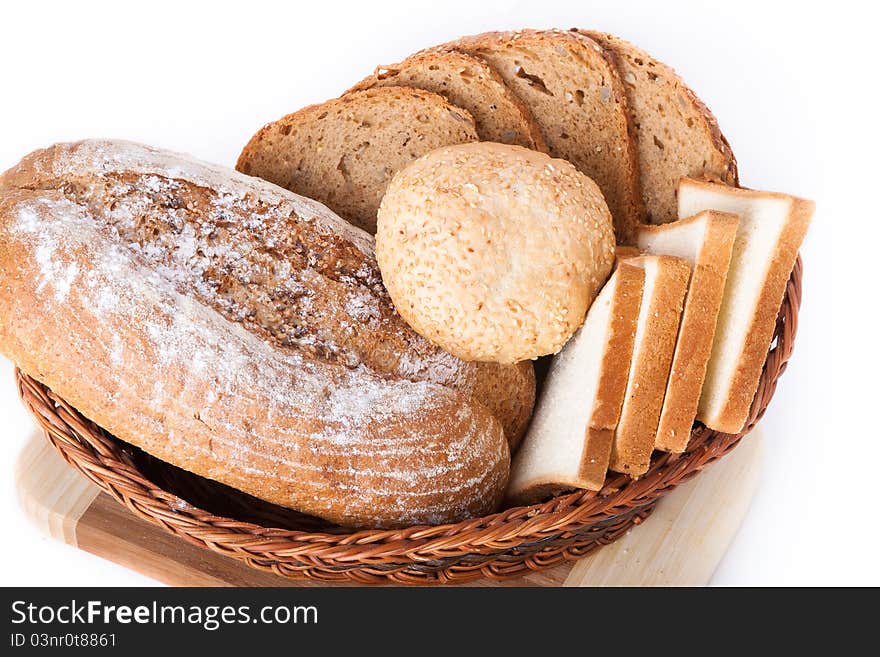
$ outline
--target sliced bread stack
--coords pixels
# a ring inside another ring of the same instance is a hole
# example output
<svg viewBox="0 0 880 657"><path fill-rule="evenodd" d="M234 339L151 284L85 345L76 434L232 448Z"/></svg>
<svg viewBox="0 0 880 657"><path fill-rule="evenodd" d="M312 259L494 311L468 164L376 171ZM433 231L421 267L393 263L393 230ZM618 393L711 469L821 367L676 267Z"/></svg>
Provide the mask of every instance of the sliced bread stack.
<svg viewBox="0 0 880 657"><path fill-rule="evenodd" d="M794 262L814 211L814 203L784 194L741 189L710 182L683 178L678 189L679 221L659 226L642 226L635 237L638 247L647 253L675 256L688 261L693 268L656 434L655 449L680 453L686 449L695 418L714 430L734 434L744 430L773 334L776 318Z"/></svg>
<svg viewBox="0 0 880 657"><path fill-rule="evenodd" d="M417 53L397 64L381 67L337 99L301 110L261 129L243 149L237 168L321 201L354 224L374 233L376 209L391 175L416 157L438 147L477 139L526 146L570 161L598 184L612 212L618 244L631 244L641 223L668 223L676 218L676 189L679 178L705 176L730 184L737 183L736 161L712 114L672 70L636 47L609 34L577 30L526 30L510 32L492 32L463 38Z"/></svg>
<svg viewBox="0 0 880 657"><path fill-rule="evenodd" d="M740 219L735 215L706 211L689 218L665 225L640 227L636 237L636 245L646 253L658 255L669 255L684 259L690 264L692 271L656 432L655 447L665 451L682 452L687 446L696 414L712 345L716 322L723 294L735 236Z"/></svg>
<svg viewBox="0 0 880 657"><path fill-rule="evenodd" d="M609 469L636 477L648 470L676 343L684 300L691 274L691 267L688 261L676 257L648 255L624 259L622 263L642 268L645 273L644 291L640 305L632 354L629 367L626 390L619 421L615 429Z"/></svg>
<svg viewBox="0 0 880 657"><path fill-rule="evenodd" d="M319 201L350 222L371 233L375 233L377 211L384 192L394 173L422 155L436 148L479 140L474 119L467 111L451 104L440 95L422 90L403 87L379 87L350 93L341 98L310 106L263 127L243 149L236 167L241 172L257 176L290 190Z"/></svg>
<svg viewBox="0 0 880 657"><path fill-rule="evenodd" d="M635 236L638 247L618 247L618 267L588 314L585 324L552 362L534 420L513 463L508 498L515 503L534 503L559 490L573 488L602 489L605 468L637 477L648 471L652 450L685 451L695 419L718 431L735 434L743 430L755 395L787 281L814 210L813 202L782 194L745 190L711 182L683 179L678 192L680 220L660 226L641 226ZM627 304L622 304L622 281L635 280Z"/></svg>
<svg viewBox="0 0 880 657"><path fill-rule="evenodd" d="M691 270L686 260L664 256L637 256L621 258L614 272L592 306L582 327L553 360L531 425L513 464L507 496L513 501L528 504L562 488L602 489L608 468L638 477L648 469L684 298Z"/></svg>

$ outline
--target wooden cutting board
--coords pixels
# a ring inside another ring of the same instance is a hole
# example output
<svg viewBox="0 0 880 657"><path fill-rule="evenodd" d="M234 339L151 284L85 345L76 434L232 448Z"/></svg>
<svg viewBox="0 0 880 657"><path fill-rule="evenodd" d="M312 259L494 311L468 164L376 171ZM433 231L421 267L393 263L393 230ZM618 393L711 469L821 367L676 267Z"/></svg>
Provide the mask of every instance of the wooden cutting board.
<svg viewBox="0 0 880 657"><path fill-rule="evenodd" d="M651 516L619 540L574 563L500 583L483 579L471 585L499 586L696 585L707 584L745 516L759 478L762 438L756 430L729 455L661 500ZM65 463L42 435L34 435L20 454L16 469L16 482L21 504L30 518L52 537L173 586L316 586L312 581L291 580L253 570L241 562L189 544L145 520L136 517Z"/></svg>

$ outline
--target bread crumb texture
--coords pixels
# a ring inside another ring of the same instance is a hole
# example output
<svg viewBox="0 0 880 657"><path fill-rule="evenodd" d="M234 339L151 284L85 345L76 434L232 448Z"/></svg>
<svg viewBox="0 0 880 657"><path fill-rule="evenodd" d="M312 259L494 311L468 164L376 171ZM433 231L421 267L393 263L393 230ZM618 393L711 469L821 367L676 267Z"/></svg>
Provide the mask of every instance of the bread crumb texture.
<svg viewBox="0 0 880 657"><path fill-rule="evenodd" d="M363 80L349 91L355 91L377 87L407 87L421 89L441 95L453 105L466 110L473 116L479 140L518 145L546 152L547 147L541 132L524 103L512 93L498 73L484 60L464 53L452 51L444 51L418 53L397 64L378 67L372 75Z"/></svg>
<svg viewBox="0 0 880 657"><path fill-rule="evenodd" d="M376 247L382 277L399 313L416 331L463 360L511 363L557 352L580 325L593 299L609 275L614 258L614 237L611 215L597 185L566 161L520 147L479 142L443 148L422 157L394 177L380 206Z"/></svg>

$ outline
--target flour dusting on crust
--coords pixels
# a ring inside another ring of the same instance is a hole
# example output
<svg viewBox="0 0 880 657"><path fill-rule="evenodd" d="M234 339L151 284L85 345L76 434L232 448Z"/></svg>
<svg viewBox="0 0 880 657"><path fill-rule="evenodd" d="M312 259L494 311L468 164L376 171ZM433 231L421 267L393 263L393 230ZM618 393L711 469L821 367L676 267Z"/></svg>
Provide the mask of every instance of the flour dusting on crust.
<svg viewBox="0 0 880 657"><path fill-rule="evenodd" d="M394 310L374 258L373 237L345 222L323 206L264 181L172 153L127 142L96 140L56 146L33 154L3 177L10 185L28 189L61 191L70 201L88 208L95 221L185 293L277 346L295 349L308 356L352 367L364 366L383 376L433 382L457 389L487 406L512 440L521 434L531 410L534 383L530 371L487 363L466 363L429 342L412 330Z"/></svg>
<svg viewBox="0 0 880 657"><path fill-rule="evenodd" d="M3 189L0 206L0 311L7 319L0 326L0 344L6 354L106 429L162 459L279 504L353 526L396 526L449 521L489 511L499 498L507 475L507 450L497 422L479 405L438 382L387 377L356 360L319 358L306 345L263 336L236 317L252 300L243 298L240 309L227 306L200 266L219 256L227 263L256 260L245 243L211 242L198 226L183 221L173 253L159 240L133 240L138 231L125 225L127 211L136 217L134 202L122 202L102 213L89 204L108 188L102 187L91 197L75 185L86 164L58 158L72 184L59 190ZM112 185L131 185L111 172L135 176L137 188L161 197L176 184L139 162L136 147L90 145L85 152L106 160L100 178ZM195 184L217 188L217 207L239 203L254 184L208 166L177 163L175 173ZM362 290L344 302L353 321L372 321L379 311L372 296ZM326 209L303 202L329 234L337 235L335 221L316 217ZM354 247L371 254L371 243L352 228ZM362 282L371 276L367 270L345 273ZM150 159L167 156L149 149ZM290 272L291 287L300 284ZM277 192L289 204L288 192Z"/></svg>

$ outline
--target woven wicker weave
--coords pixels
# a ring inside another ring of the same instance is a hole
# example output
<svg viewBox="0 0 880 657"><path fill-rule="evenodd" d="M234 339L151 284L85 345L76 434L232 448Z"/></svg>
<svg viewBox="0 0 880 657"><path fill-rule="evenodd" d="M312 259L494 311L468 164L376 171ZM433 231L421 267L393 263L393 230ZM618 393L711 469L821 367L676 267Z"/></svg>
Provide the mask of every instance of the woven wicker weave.
<svg viewBox="0 0 880 657"><path fill-rule="evenodd" d="M551 567L613 541L648 516L659 498L732 449L763 415L793 349L801 292L802 265L799 258L789 280L771 345L747 425L742 435L721 434L697 424L687 451L679 455L657 453L648 474L633 482L623 475L611 475L601 493L581 491L559 496L540 505L507 509L499 513L454 524L393 530L348 531L261 501L156 460L104 432L44 386L22 372L16 371L21 398L61 455L79 471L138 516L163 527L191 543L243 561L255 568L287 577L305 577L325 581L352 581L371 584L395 583L422 584L463 582L482 577L501 579Z"/></svg>

